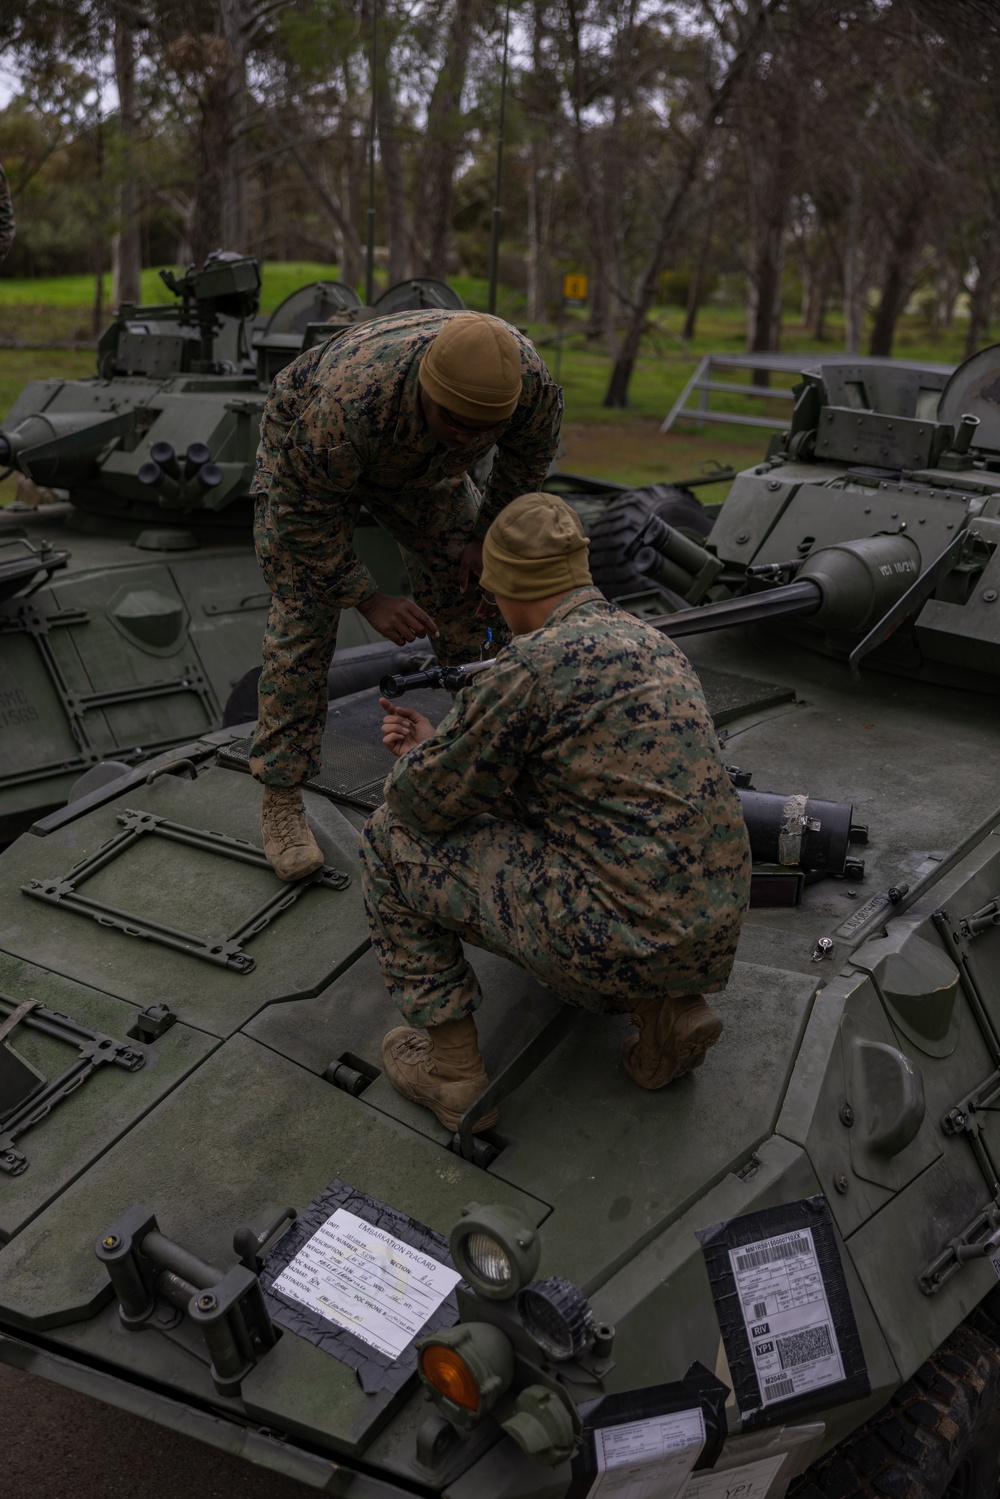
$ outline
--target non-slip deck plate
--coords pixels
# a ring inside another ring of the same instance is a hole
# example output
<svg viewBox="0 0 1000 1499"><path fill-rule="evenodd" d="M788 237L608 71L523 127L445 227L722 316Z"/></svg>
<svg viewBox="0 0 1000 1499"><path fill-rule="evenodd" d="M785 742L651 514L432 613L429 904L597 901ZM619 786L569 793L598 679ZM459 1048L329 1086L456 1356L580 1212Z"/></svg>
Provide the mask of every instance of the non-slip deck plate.
<svg viewBox="0 0 1000 1499"><path fill-rule="evenodd" d="M394 759L381 743L380 728L383 716L377 689L370 689L335 700L330 704L322 745L322 774L304 783L308 789L365 812L371 812L382 803L384 783ZM698 672L716 728L724 725L743 714L795 699L793 689L709 668ZM404 705L422 713L437 725L451 708L452 697L443 691L423 690L407 694ZM243 770L248 768L251 739L238 739L219 748L220 761Z"/></svg>

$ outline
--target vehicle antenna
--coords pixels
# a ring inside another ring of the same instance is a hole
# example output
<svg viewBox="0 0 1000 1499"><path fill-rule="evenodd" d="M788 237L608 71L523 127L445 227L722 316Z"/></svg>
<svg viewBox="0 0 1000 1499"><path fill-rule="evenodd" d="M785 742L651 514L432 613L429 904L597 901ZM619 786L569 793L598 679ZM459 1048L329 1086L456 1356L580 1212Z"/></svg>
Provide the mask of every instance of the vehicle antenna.
<svg viewBox="0 0 1000 1499"><path fill-rule="evenodd" d="M372 17L370 67L370 80L371 96L368 151L369 159L369 169L367 225L365 301L368 306L374 305L374 244L375 222L375 148L376 126L377 70L377 32L378 0L372 0Z"/></svg>
<svg viewBox="0 0 1000 1499"><path fill-rule="evenodd" d="M494 203L492 213L489 271L488 310L490 314L496 314L500 223L501 212L500 203L502 176L504 127L508 61L508 51L510 20L510 0L507 0L505 15L498 128Z"/></svg>

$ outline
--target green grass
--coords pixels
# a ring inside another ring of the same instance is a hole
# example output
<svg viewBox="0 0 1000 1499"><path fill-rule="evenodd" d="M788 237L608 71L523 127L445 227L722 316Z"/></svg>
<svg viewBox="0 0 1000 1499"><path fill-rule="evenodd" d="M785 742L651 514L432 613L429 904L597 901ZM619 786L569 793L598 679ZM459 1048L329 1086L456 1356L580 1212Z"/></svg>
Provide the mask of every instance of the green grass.
<svg viewBox="0 0 1000 1499"><path fill-rule="evenodd" d="M766 449L767 431L731 425L682 423L665 436L658 429L704 353L745 351L745 318L738 309L707 308L700 314L696 337L685 349L680 340L683 312L673 307L655 309L631 385L629 411L609 410L602 405L612 365L602 343L586 339L584 313L567 313L561 361L561 377L566 399L564 468L630 483L643 483L695 474L704 462L714 460L741 468L755 461ZM90 339L94 277L84 275L30 280L0 277L0 341L41 344ZM93 372L93 352L58 349L0 349L0 410L7 410L27 380L53 375L74 379ZM899 321L895 357L952 364L962 359L966 324L958 322L934 341L924 318L909 314ZM338 280L337 266L311 261L264 264L262 309L269 312L297 288L316 280ZM782 345L785 352L820 354L843 350L843 323L834 315L823 343L808 336L787 313ZM747 390L747 396L713 396L712 408L771 417L788 409ZM488 285L483 278L453 277L451 283L469 307L486 309ZM557 327L551 323L527 328L553 372L557 366ZM525 301L522 294L501 286L497 311L524 327ZM155 269L143 272L142 298L151 303L171 300ZM724 490L717 486L699 492L707 499L720 498ZM779 374L773 383L788 388L798 377ZM725 371L724 379L740 382L748 377ZM377 291L385 290L385 272L377 273Z"/></svg>

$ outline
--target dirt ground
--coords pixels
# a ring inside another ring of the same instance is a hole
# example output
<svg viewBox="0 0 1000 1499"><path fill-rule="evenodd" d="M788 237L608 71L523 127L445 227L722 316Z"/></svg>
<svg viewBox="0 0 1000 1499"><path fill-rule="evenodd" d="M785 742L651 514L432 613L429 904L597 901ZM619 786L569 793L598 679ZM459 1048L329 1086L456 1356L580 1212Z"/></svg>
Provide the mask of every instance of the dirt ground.
<svg viewBox="0 0 1000 1499"><path fill-rule="evenodd" d="M0 1408L3 1412L3 1450L0 1459L0 1489L5 1499L302 1499L316 1491L117 1409L0 1363Z"/></svg>

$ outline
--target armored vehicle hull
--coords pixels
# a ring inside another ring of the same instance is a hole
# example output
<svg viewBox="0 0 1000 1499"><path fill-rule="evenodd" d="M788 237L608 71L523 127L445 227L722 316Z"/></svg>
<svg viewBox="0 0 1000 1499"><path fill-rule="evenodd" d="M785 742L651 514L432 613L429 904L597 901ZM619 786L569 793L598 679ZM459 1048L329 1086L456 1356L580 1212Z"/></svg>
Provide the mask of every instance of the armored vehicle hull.
<svg viewBox="0 0 1000 1499"><path fill-rule="evenodd" d="M755 886L733 973L717 1004L727 1027L702 1069L657 1093L638 1090L617 1064L626 1024L575 1011L502 959L473 953L486 996L478 1018L492 1085L453 1137L391 1089L379 1066L381 1036L397 1021L370 949L360 893L357 834L386 770L375 690L331 703L322 774L304 794L328 866L300 887L280 886L257 848L260 789L245 772L247 727L203 734L37 822L0 860L0 1009L13 1017L7 1107L0 1124L0 1357L190 1432L332 1494L550 1499L623 1491L702 1499L739 1487L747 1495L993 1495L999 1462L1000 1323L994 1317L1000 1213L993 1106L1000 1095L1000 811L992 813L997 700L967 686L869 670L877 651L854 655L889 614L904 633L940 587L973 598L994 555L985 541L919 597L911 591L927 573L875 510L891 485L899 522L912 493L904 473L866 485L812 463L807 480L845 523L820 535L812 512L796 517L813 543L764 574L728 562L729 503L704 546L629 509L619 545L651 585L630 607L674 623L699 674L751 823ZM768 499L778 466L739 480L740 530ZM778 626L708 630L730 606ZM825 609L838 621L836 641L799 627ZM440 716L449 700L425 687L415 705ZM969 663L980 689L992 687L988 656ZM495 1104L500 1125L474 1135L477 1115ZM985 446L968 481L990 487Z"/></svg>
<svg viewBox="0 0 1000 1499"><path fill-rule="evenodd" d="M423 305L463 306L447 285L428 278L390 289L376 307L364 308L352 288L328 281L297 290L265 320L255 319L260 287L258 263L250 257L212 256L201 270L163 278L178 301L149 307L123 306L99 343L97 376L89 379L31 381L0 424L0 461L19 471L32 495L51 488L67 496L66 504L0 510L0 842L19 833L38 816L64 802L84 774L86 786L222 722L232 689L259 660L268 599L253 553L251 485L261 417L273 375L305 348L338 334L357 320ZM396 546L364 517L357 536L359 554L388 592L408 588ZM337 642L341 653L380 639L353 609L345 614Z"/></svg>

